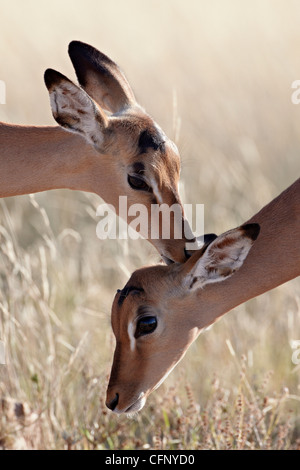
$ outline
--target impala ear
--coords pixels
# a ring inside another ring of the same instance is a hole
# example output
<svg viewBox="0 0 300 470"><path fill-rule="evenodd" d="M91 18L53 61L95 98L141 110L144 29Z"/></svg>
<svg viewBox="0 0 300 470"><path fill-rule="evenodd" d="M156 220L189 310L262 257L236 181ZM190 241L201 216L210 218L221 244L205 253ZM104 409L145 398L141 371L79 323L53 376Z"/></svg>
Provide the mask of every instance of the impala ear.
<svg viewBox="0 0 300 470"><path fill-rule="evenodd" d="M102 108L114 113L118 112L125 107L130 106L136 103L133 92L125 76L116 63L108 57L90 45L77 41L72 41L69 45L69 55L73 64L79 83L86 91Z"/></svg>
<svg viewBox="0 0 300 470"><path fill-rule="evenodd" d="M259 234L260 228L258 224L247 224L227 232L214 239L191 257L184 265L183 272L183 282L185 286L192 290L202 287L209 283L220 282L228 278L242 266L254 242Z"/></svg>
<svg viewBox="0 0 300 470"><path fill-rule="evenodd" d="M89 143L95 146L97 150L101 151L104 141L104 131L108 123L108 119L106 116L85 91L76 85L66 77L60 73L51 69L47 69L44 76L45 82L49 92L52 111L54 117L58 124L70 131L83 135Z"/></svg>

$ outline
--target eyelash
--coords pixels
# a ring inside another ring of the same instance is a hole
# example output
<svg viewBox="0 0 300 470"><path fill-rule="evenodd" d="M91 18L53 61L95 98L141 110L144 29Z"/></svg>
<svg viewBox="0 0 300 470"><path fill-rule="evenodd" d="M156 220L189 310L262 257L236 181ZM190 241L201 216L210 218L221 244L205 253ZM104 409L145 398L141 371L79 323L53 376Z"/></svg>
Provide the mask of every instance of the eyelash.
<svg viewBox="0 0 300 470"><path fill-rule="evenodd" d="M144 179L139 176L133 175L128 175L128 178L127 178L129 186L133 189L136 190L151 192L152 192L152 190L148 184L146 183Z"/></svg>
<svg viewBox="0 0 300 470"><path fill-rule="evenodd" d="M150 334L157 328L157 320L156 316L147 314L149 315L143 315L138 318L137 323L135 334L135 338L136 338Z"/></svg>

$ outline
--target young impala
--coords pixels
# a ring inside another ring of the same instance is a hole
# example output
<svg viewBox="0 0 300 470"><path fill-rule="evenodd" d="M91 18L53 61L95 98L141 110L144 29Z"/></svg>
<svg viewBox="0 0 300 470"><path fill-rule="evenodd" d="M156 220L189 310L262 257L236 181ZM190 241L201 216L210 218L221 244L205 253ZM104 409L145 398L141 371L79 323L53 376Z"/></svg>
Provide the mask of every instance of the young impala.
<svg viewBox="0 0 300 470"><path fill-rule="evenodd" d="M159 386L184 355L190 345L204 328L216 321L219 317L238 305L275 287L294 278L300 274L300 178L296 182L254 216L244 225L213 238L199 250L194 253L188 261L167 266L156 266L140 269L134 273L124 288L116 294L112 309L112 326L117 341L107 395L107 406L116 413L139 411L144 405L149 394Z"/></svg>
<svg viewBox="0 0 300 470"><path fill-rule="evenodd" d="M69 47L69 54L75 69L81 88L58 72L48 69L45 74L45 82L49 91L53 116L61 127L42 127L10 125L5 123L0 123L0 197L13 196L60 188L66 188L96 193L118 210L119 195L128 196L128 206L139 203L147 207L149 231L146 235L166 261L184 261L186 257L184 234L177 239L174 235L177 226L183 234L184 218L178 190L180 167L180 159L176 146L136 101L133 92L120 68L109 58L89 45L74 40ZM161 227L158 227L158 239L151 237L151 205L156 203L171 205L178 204L181 209L180 215L171 226L170 239L161 238ZM128 224L133 217L128 216L127 220Z"/></svg>

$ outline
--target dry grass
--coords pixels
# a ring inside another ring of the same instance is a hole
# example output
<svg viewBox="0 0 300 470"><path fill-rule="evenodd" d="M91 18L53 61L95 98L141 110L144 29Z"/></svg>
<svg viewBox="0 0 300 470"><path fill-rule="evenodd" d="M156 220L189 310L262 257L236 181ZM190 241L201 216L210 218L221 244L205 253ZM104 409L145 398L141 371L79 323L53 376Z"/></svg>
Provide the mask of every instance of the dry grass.
<svg viewBox="0 0 300 470"><path fill-rule="evenodd" d="M99 241L96 236L95 208L100 202L96 196L65 191L52 192L3 200L0 205L0 339L6 343L6 366L0 365L0 395L7 398L0 407L0 446L8 448L137 449L294 449L300 446L300 386L299 367L292 364L290 340L300 340L300 312L299 278L236 309L201 336L163 386L151 396L145 409L133 419L114 417L104 406L105 391L114 345L110 327L110 305L116 289L123 286L131 271L144 264L157 261L155 252L146 241ZM66 52L68 42L74 38L89 42L113 57L123 67L141 102L179 146L183 162L181 193L185 202L205 203L206 231L219 233L243 222L299 176L300 162L300 107L291 104L291 82L300 78L299 1L254 1L249 4L235 0L205 1L140 2L136 0L107 2L87 0L82 2L52 0L50 10L35 0L25 2L0 0L0 77L7 85L7 105L0 105L0 119L23 124L52 124L48 96L42 80L43 71L51 66L74 78ZM25 405L15 407L14 400Z"/></svg>

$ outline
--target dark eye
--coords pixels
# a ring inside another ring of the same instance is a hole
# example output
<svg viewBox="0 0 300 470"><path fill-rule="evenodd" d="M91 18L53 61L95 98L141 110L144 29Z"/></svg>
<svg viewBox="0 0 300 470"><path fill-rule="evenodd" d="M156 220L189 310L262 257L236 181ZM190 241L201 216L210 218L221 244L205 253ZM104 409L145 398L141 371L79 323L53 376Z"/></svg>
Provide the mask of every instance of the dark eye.
<svg viewBox="0 0 300 470"><path fill-rule="evenodd" d="M135 338L137 338L140 336L146 335L151 333L156 329L157 325L157 320L155 316L145 316L143 317L142 317L138 320L135 334Z"/></svg>
<svg viewBox="0 0 300 470"><path fill-rule="evenodd" d="M151 191L151 189L145 181L141 178L136 176L128 175L128 182L132 189L139 190L147 191Z"/></svg>

